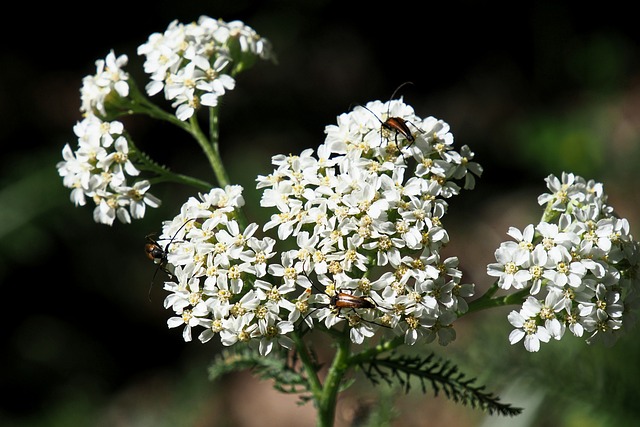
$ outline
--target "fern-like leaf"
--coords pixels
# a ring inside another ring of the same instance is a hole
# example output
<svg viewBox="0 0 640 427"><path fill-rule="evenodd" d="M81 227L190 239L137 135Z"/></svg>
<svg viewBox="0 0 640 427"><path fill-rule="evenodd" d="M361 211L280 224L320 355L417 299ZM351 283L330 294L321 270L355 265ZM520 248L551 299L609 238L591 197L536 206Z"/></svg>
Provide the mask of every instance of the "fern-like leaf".
<svg viewBox="0 0 640 427"><path fill-rule="evenodd" d="M426 393L429 384L436 396L442 392L450 399L456 402L486 411L491 414L498 413L502 415L514 416L522 413L522 408L513 407L509 404L501 403L499 398L493 394L485 391L485 386L474 386L475 378L466 379L464 373L460 372L456 366L447 361L443 361L435 357L433 353L427 356L395 356L377 357L359 365L363 372L372 383L378 384L382 381L390 385L397 381L407 394L411 388L412 379L419 380L422 392Z"/></svg>
<svg viewBox="0 0 640 427"><path fill-rule="evenodd" d="M295 360L288 360L286 351L275 351L267 357L262 356L256 351L248 347L239 348L235 348L222 351L213 361L208 370L210 380L214 381L228 373L245 370L252 370L261 380L269 379L274 381L273 387L282 393L295 394L300 394L300 403L304 404L311 399L309 392L309 384L302 371L296 368Z"/></svg>
<svg viewBox="0 0 640 427"><path fill-rule="evenodd" d="M160 174L171 170L165 165L161 165L154 160L146 153L133 148L130 152L130 156L135 158L136 164L144 170L151 171Z"/></svg>

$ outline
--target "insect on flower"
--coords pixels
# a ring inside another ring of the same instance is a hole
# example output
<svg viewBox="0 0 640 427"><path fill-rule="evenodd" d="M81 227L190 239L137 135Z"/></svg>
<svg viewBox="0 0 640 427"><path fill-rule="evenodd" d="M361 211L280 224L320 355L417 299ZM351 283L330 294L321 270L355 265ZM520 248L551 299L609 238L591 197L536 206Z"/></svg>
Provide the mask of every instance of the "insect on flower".
<svg viewBox="0 0 640 427"><path fill-rule="evenodd" d="M393 100L399 89L412 82L404 82L395 89L388 103L387 118L384 122L372 111L365 106L361 105L363 108L372 113L381 124L381 135L384 129L389 132L395 132L395 138L394 138L396 146L398 145L398 135L401 134L409 143L405 148L410 147L415 142L415 138L408 125L408 123L421 133L425 133L425 131L421 129L411 122L408 121L401 117L390 116L390 101Z"/></svg>
<svg viewBox="0 0 640 427"><path fill-rule="evenodd" d="M155 234L150 234L146 236L145 252L148 258L153 261L158 263L162 269L166 263L166 253L165 249L161 247L157 241L152 237Z"/></svg>
<svg viewBox="0 0 640 427"><path fill-rule="evenodd" d="M334 295L330 296L329 306L337 311L337 316L342 318L348 321L351 326L360 322L364 322L374 324L378 326L389 328L389 325L377 322L369 319L365 319L357 309L378 309L379 307L372 301L363 296L358 296L340 291L335 291ZM345 316L342 312L343 309L350 309L353 313Z"/></svg>
<svg viewBox="0 0 640 427"><path fill-rule="evenodd" d="M325 290L321 290L317 284L309 277L307 273L303 271L304 274L315 289L319 292L328 296L329 300L328 307L335 312L337 316L348 321L351 325L356 324L362 321L384 327L390 327L387 325L375 322L375 321L363 318L362 313L357 310L370 309L378 309L379 307L371 300L364 296L357 296L336 289L332 294ZM342 311L346 309L351 311L351 315L345 315Z"/></svg>
<svg viewBox="0 0 640 427"><path fill-rule="evenodd" d="M190 219L180 226L180 227L174 234L166 245L162 247L157 240L152 237L153 233L146 236L145 252L148 258L158 265L157 266L152 279L149 291L150 294L158 270L162 269L165 273L171 277L173 277L173 273L166 267L168 261L167 258L170 245L175 242L175 239L178 234L189 222L195 219Z"/></svg>
<svg viewBox="0 0 640 427"><path fill-rule="evenodd" d="M330 298L330 305L340 310L344 308L376 308L376 306L373 302L369 300L364 297L352 295L344 292L337 292L332 296Z"/></svg>

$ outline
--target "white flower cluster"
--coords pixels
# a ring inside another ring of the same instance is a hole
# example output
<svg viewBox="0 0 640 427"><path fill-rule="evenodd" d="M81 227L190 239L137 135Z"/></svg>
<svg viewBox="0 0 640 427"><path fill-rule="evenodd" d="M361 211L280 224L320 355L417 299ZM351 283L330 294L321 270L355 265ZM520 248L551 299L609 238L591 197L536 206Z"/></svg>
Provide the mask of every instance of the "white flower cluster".
<svg viewBox="0 0 640 427"><path fill-rule="evenodd" d="M95 75L88 75L83 78L83 84L81 90L81 106L80 111L87 115L97 114L102 116L106 116L105 102L108 96L114 91L122 98L126 98L129 94L130 89L129 84L129 74L122 69L128 64L128 58L125 54L116 57L114 52L111 51L104 60L100 59L95 62L97 70Z"/></svg>
<svg viewBox="0 0 640 427"><path fill-rule="evenodd" d="M624 321L626 325L630 308L638 303L638 244L630 234L628 221L614 216L612 208L606 204L607 200L602 184L571 174L563 173L560 180L551 174L546 180L550 193L542 194L538 199L539 205L546 205L545 217L539 224L526 226L522 231L511 227L507 233L515 240L503 242L494 254L497 262L487 265L487 275L498 277L499 288L528 291L528 296L519 311L512 311L507 318L515 328L508 337L513 345L524 338L524 347L530 352L539 351L540 342L547 342L552 338L560 340L568 328L574 336L582 337L587 332L587 343L597 338L611 344L618 336Z"/></svg>
<svg viewBox="0 0 640 427"><path fill-rule="evenodd" d="M258 343L261 354L268 354L276 342L287 347L291 347L291 340L285 335L293 330L293 322L282 316L282 308L291 313L297 312L296 304L288 299L296 289L292 281L286 280L276 286L262 279L267 276L267 263L276 254L274 250L275 240L271 238L258 239L254 235L259 227L254 223L241 230L235 218L238 209L244 205L241 186L234 185L224 189L214 188L208 194L200 195L199 199L191 198L182 206L180 213L171 221L165 222L158 244L166 251L166 266L172 270L172 280L165 282L164 289L170 292L164 301L165 308L171 308L177 316L168 319L168 326L172 328L184 325L183 334L184 341L192 341L192 327L200 326L206 328L199 335L200 341L206 342L219 333L221 342L227 346L240 342Z"/></svg>
<svg viewBox="0 0 640 427"><path fill-rule="evenodd" d="M186 24L173 21L163 33L152 33L147 42L138 47L138 55L145 55L144 69L150 76L151 81L146 85L146 91L151 96L164 90L164 95L167 100L173 101L172 107L176 108L176 116L183 121L189 119L201 105L215 107L218 103L218 98L236 86L233 75L254 61L257 56L263 59L273 59L273 54L269 41L261 37L250 27L239 21L226 22L201 15L197 22Z"/></svg>
<svg viewBox="0 0 640 427"><path fill-rule="evenodd" d="M63 178L63 186L73 189L70 196L72 202L77 206L85 206L87 197L92 199L96 206L93 212L94 220L98 223L112 225L116 217L123 223L130 223L132 218L139 219L145 216L146 206L159 207L160 201L148 192L151 184L146 180L140 180L131 185L127 182L127 177L136 177L140 172L129 159L129 146L122 123L118 121L104 121L95 114L106 115L105 100L114 90L123 98L129 95L128 75L120 68L128 63L126 56L115 57L114 53L110 52L105 60L96 61L97 71L95 75L84 77L81 92L83 119L74 126L74 132L78 139L75 151L66 143L62 151L63 160L57 163L58 174Z"/></svg>
<svg viewBox="0 0 640 427"><path fill-rule="evenodd" d="M273 156L274 173L257 177L257 187L264 190L260 206L278 209L264 226L264 232L276 228L279 241L288 241L288 249L276 257L275 240L268 237L261 240L253 235L259 226L253 224L240 231L232 211L241 205L239 187L212 190L211 194L187 201L174 221L165 223L160 242L167 251L167 267L174 268L174 280L166 282L165 289L171 292L164 303L178 314L168 322L170 327L185 325L184 339L191 340L191 328L197 325L206 327L198 338L205 342L218 332L224 346L238 341L259 342L261 354L269 353L275 341L287 347L291 342L285 335L296 327L323 325L330 329L347 319L352 342L361 343L380 329L404 336L407 344L436 339L444 346L456 337L452 325L458 314L467 311L466 298L473 296L473 284L462 284L457 258L441 259L440 250L448 241L448 234L440 222L448 207L445 200L460 192L455 180L463 180L470 189L474 181L469 172L480 175L481 167L472 160L473 155L466 146L458 153L453 146L453 137L446 123L431 117L422 119L414 115L411 107L395 99L387 103L373 102L338 117L338 125L327 126L325 143L318 148L318 158L310 148L297 156ZM414 127L411 142L401 133L395 134L382 126L379 118L395 117Z"/></svg>
<svg viewBox="0 0 640 427"><path fill-rule="evenodd" d="M80 91L81 107L84 119L76 124L74 131L79 140L75 152L67 143L62 150L63 161L58 163L57 168L65 186L72 189L71 200L77 206L86 204L86 198L91 198L95 203L94 218L96 222L111 225L117 217L121 222L130 223L132 217L138 219L144 217L146 206L157 207L161 202L148 192L151 184L146 180L138 180L131 187L125 178L138 176L140 172L129 158L129 145L121 122L108 120L114 111L118 114L147 112L134 83L124 68L129 61L126 55L116 56L112 50L106 58L96 61L97 73L85 77ZM257 35L253 29L239 21L225 22L202 16L197 23L183 25L174 20L163 34L153 33L146 43L139 46L138 53L146 57L144 68L151 80L146 87L149 95L153 95L164 89L166 98L172 101L178 118L184 121L191 117L200 105L217 106L218 97L236 85L232 75L251 65L256 58L274 59L269 42Z"/></svg>

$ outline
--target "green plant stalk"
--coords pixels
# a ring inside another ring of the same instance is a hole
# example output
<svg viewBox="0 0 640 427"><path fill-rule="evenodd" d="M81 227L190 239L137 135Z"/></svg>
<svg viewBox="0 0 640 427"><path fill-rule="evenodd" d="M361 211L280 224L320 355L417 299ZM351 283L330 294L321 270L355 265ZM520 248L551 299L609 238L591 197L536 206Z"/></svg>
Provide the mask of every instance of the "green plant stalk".
<svg viewBox="0 0 640 427"><path fill-rule="evenodd" d="M223 188L231 183L221 158L219 150L218 115L218 107L209 108L209 137L207 137L201 129L197 119L197 112L193 114L187 123L179 119L173 114L167 112L150 101L138 90L136 85L130 82L131 94L131 99L128 101L126 114L142 113L147 115L152 118L167 121L181 128L193 136L200 146L207 158L211 166L219 186Z"/></svg>
<svg viewBox="0 0 640 427"><path fill-rule="evenodd" d="M211 184L205 181L189 176L175 173L167 168L156 163L149 159L147 155L142 152L138 149L130 135L126 135L129 146L130 154L135 157L138 168L145 171L150 171L158 175L159 177L147 179L152 184L163 182L173 182L198 188L204 191L208 191L211 187Z"/></svg>
<svg viewBox="0 0 640 427"><path fill-rule="evenodd" d="M219 187L223 188L231 183L231 182L221 157L219 147L219 111L217 107L209 108L209 137L202 130L197 119L197 113L192 116L187 124L179 120L174 116L165 112L150 103L148 114L154 117L167 120L177 125L185 130L194 137L200 146L208 160L213 172ZM183 175L174 174L164 169L162 175L170 174L169 177L161 178L155 182L166 181L172 181L192 185L205 191L211 190L211 185L203 181ZM238 221L243 228L247 226L248 222L243 210L237 210L236 215Z"/></svg>
<svg viewBox="0 0 640 427"><path fill-rule="evenodd" d="M360 364L365 363L371 360L376 356L382 353L393 350L399 346L404 342L404 336L397 336L388 341L384 341L380 343L374 347L367 349L350 357L349 362L350 365L353 366Z"/></svg>
<svg viewBox="0 0 640 427"><path fill-rule="evenodd" d="M199 144L206 156L211 166L219 186L223 188L231 183L222 161L219 150L218 143L219 136L217 129L217 109L213 108L210 117L214 120L209 120L216 123L210 126L210 136L211 140L206 136L200 127L197 119L197 115L195 114L190 118L189 122L191 126L189 131Z"/></svg>
<svg viewBox="0 0 640 427"><path fill-rule="evenodd" d="M222 187L230 183L230 179L224 167L219 148L219 111L218 107L211 107L209 110L209 136L211 147L211 153L210 164L211 164L218 181ZM236 216L240 225L244 228L248 225L248 221L243 210L239 208L236 212ZM227 184L222 184L223 181Z"/></svg>
<svg viewBox="0 0 640 427"><path fill-rule="evenodd" d="M296 349L305 370L317 411L317 420L316 425L319 427L330 427L334 425L337 399L343 377L351 366L350 361L350 342L348 330L347 328L336 341L337 349L323 385L317 374L317 367L312 359L306 346L300 335L296 331L292 335Z"/></svg>
<svg viewBox="0 0 640 427"><path fill-rule="evenodd" d="M320 398L322 394L322 385L317 375L315 365L301 336L296 330L291 335L296 347L296 350L305 370L309 384L315 402L317 402Z"/></svg>
<svg viewBox="0 0 640 427"><path fill-rule="evenodd" d="M125 114L130 115L138 113L145 114L152 118L167 121L179 127L188 132L190 132L190 126L186 123L178 118L173 114L167 112L149 100L138 88L133 79L129 79L130 94L128 99L119 98L111 99L119 111L119 114Z"/></svg>
<svg viewBox="0 0 640 427"><path fill-rule="evenodd" d="M320 399L316 400L318 411L317 427L330 427L334 425L336 407L338 395L343 378L347 371L352 366L349 364L350 348L350 341L348 329L346 327L341 338L336 341L337 349L332 363L327 374Z"/></svg>
<svg viewBox="0 0 640 427"><path fill-rule="evenodd" d="M509 305L522 304L528 295L530 290L528 287L512 294L507 295L500 297L492 297L498 289L497 281L490 287L484 295L468 304L469 306L467 311L461 315L467 314L490 308L505 306Z"/></svg>

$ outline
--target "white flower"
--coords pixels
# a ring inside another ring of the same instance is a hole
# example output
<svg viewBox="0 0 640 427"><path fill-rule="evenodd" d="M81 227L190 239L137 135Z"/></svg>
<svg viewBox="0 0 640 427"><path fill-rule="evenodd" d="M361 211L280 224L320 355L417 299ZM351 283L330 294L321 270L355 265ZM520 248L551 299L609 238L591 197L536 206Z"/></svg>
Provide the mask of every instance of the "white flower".
<svg viewBox="0 0 640 427"><path fill-rule="evenodd" d="M294 346L294 341L285 335L295 330L292 321L278 320L273 320L266 323L260 323L258 328L253 330L251 339L259 339L259 352L261 356L267 356L272 351L274 343L276 343L288 349L292 349Z"/></svg>
<svg viewBox="0 0 640 427"><path fill-rule="evenodd" d="M578 289L581 286L583 277L584 277L587 271L584 265L580 262L570 262L566 260L558 262L555 269L546 270L543 274L543 277L549 280L549 286L554 286L562 289L566 284Z"/></svg>
<svg viewBox="0 0 640 427"><path fill-rule="evenodd" d="M105 98L113 91L123 98L129 95L128 74L122 68L127 64L128 60L127 55L121 55L116 57L114 52L111 50L105 59L96 61L96 74L91 76L86 76L83 80L83 85L81 89L81 106L80 110L84 113L91 113L95 112L106 116L105 103Z"/></svg>
<svg viewBox="0 0 640 427"><path fill-rule="evenodd" d="M503 289L508 289L512 287L516 289L520 289L524 288L532 277L529 268L529 258L528 253L522 251L518 245L514 242L504 242L495 252L496 263L492 263L487 266L487 273L489 276L498 277L498 286Z"/></svg>
<svg viewBox="0 0 640 427"><path fill-rule="evenodd" d="M553 193L545 193L538 197L538 203L542 205L550 203L553 210L560 211L565 211L570 204L574 203L581 203L584 199L584 194L579 187L573 185L576 180L576 176L574 174L562 172L561 181L553 175L549 175L545 180L549 189Z"/></svg>
<svg viewBox="0 0 640 427"><path fill-rule="evenodd" d="M125 199L120 198L113 194L108 194L104 193L99 196L99 201L93 212L94 221L101 224L112 225L116 217L123 223L130 223L131 219L130 215L126 208L128 201Z"/></svg>
<svg viewBox="0 0 640 427"><path fill-rule="evenodd" d="M276 240L269 237L266 237L261 240L255 237L250 237L247 241L247 245L250 249L240 254L240 259L245 262L249 263L253 268L253 272L257 278L266 276L267 261L277 254L274 250Z"/></svg>
<svg viewBox="0 0 640 427"><path fill-rule="evenodd" d="M509 335L509 340L512 345L520 341L524 338L524 345L527 351L532 352L537 352L540 347L540 342L548 342L551 336L545 327L538 324L538 316L542 305L533 297L528 297L519 312L513 311L508 315L508 319L511 324L516 327Z"/></svg>
<svg viewBox="0 0 640 427"><path fill-rule="evenodd" d="M182 312L180 316L172 317L168 319L167 324L169 328L174 328L183 325L185 326L183 330L183 337L184 341L188 342L192 340L192 328L199 325L199 319L195 316L193 316L192 311L187 309Z"/></svg>
<svg viewBox="0 0 640 427"><path fill-rule="evenodd" d="M130 176L137 176L140 172L132 163L128 156L129 150L128 143L125 137L119 136L115 141L113 146L115 150L107 154L106 150L102 155L97 157L98 162L97 166L104 170L109 170L118 180L114 182L116 186L126 182L125 172Z"/></svg>
<svg viewBox="0 0 640 427"><path fill-rule="evenodd" d="M263 232L277 232L277 239L255 237L259 227L252 223L243 233L235 221L236 209L244 204L241 187L234 191L215 189L199 198L190 198L173 221L167 222L163 236L174 240L167 248L167 268L187 267L203 282L200 302L194 309L200 326L206 328L199 338L203 342L218 334L224 346L247 341L265 355L272 351L274 344L291 346L286 334L302 322L311 327L321 321L328 330L340 324L349 329L350 339L359 344L372 337L382 326L403 337L407 343L438 340L444 346L456 337L452 326L458 310L467 311L466 299L473 295L473 285L460 285L462 274L455 256L441 261L440 251L450 240L440 221L449 206L444 200L458 194L461 188L455 181L465 180L469 169L479 170L479 166L467 167L472 154L468 149L463 156L456 152L448 125L435 119L426 120L430 134L424 135L413 123L421 123L411 107L396 99L389 103L376 102L339 117L337 127L327 127L327 138L315 155L311 148L298 155L277 155L272 157L274 172L258 178L256 187L262 189L261 206L276 210L262 228ZM202 72L209 70L202 60L204 52L196 42L185 47L183 62L170 71L181 76L164 89L178 101L193 80L194 100L206 79ZM183 28L188 37L200 38L212 33L216 43L234 42L232 33L226 34L222 24L206 21L207 29L193 25ZM412 127L410 132L398 132L381 125L389 117L401 118ZM426 168L420 177L407 165L414 159L439 166ZM280 253L280 263L272 262L279 240L290 248ZM150 44L143 49L147 53L155 48ZM222 68L235 66L232 60ZM434 171L443 171L435 179Z"/></svg>
<svg viewBox="0 0 640 427"><path fill-rule="evenodd" d="M150 185L149 180L137 181L132 187L122 187L121 190L130 207L131 216L135 219L139 219L143 218L146 210L146 205L155 208L159 207L161 203L159 199L148 192Z"/></svg>
<svg viewBox="0 0 640 427"><path fill-rule="evenodd" d="M254 332L259 326L255 323L251 323L255 315L250 312L237 317L233 316L228 318L223 321L223 328L220 332L221 343L225 346L230 346L239 341L242 342L248 342Z"/></svg>

